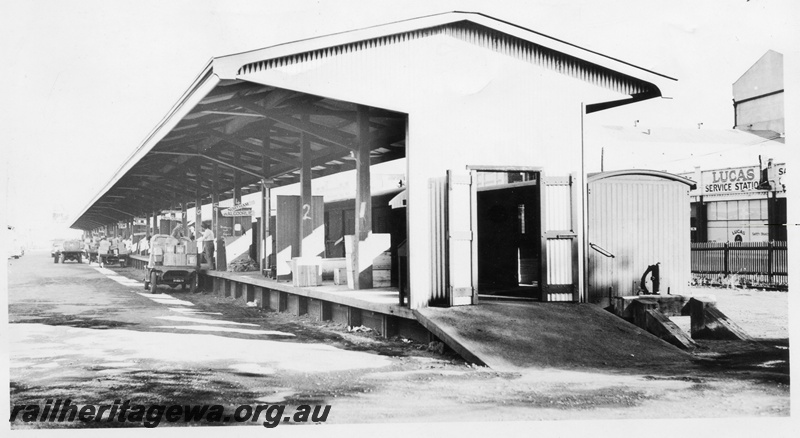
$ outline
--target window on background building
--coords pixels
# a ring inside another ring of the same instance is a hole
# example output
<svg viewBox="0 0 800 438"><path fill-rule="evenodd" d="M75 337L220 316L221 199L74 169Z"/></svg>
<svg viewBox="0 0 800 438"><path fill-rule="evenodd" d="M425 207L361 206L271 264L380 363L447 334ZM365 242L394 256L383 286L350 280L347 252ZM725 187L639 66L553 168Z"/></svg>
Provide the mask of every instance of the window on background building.
<svg viewBox="0 0 800 438"><path fill-rule="evenodd" d="M718 202L717 205L717 219L720 220L727 220L728 218L728 207L727 202Z"/></svg>
<svg viewBox="0 0 800 438"><path fill-rule="evenodd" d="M727 210L727 203L723 201L715 203L717 204L717 219L720 220L726 220L728 219Z"/></svg>
<svg viewBox="0 0 800 438"><path fill-rule="evenodd" d="M712 220L717 220L717 202L712 202L707 204L706 209L707 207L707 220L711 221Z"/></svg>
<svg viewBox="0 0 800 438"><path fill-rule="evenodd" d="M739 219L738 214L738 202L736 201L726 201L727 213L728 211L727 218L729 220L737 220Z"/></svg>
<svg viewBox="0 0 800 438"><path fill-rule="evenodd" d="M741 201L736 201L738 213L737 218L740 220L747 220L751 219L750 215L749 200L745 200Z"/></svg>
<svg viewBox="0 0 800 438"><path fill-rule="evenodd" d="M764 242L768 240L768 228L765 224L768 218L768 207L766 198L755 200L709 202L707 209L707 241L725 242L742 241Z"/></svg>

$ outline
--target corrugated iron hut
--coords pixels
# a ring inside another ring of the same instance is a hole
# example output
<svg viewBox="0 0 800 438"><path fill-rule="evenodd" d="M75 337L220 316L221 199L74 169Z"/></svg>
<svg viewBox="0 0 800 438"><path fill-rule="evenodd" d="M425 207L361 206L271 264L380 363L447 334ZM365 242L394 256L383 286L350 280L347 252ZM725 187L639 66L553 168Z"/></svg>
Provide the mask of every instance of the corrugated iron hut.
<svg viewBox="0 0 800 438"><path fill-rule="evenodd" d="M689 191L697 185L689 179L668 173L646 170L624 170L591 174L588 178L588 302L608 305L612 296L627 296L636 295L640 292L642 277L646 277L645 288L650 294L655 292L680 294L691 280L690 215ZM650 274L644 275L648 267L658 265L660 277L660 290L654 290Z"/></svg>

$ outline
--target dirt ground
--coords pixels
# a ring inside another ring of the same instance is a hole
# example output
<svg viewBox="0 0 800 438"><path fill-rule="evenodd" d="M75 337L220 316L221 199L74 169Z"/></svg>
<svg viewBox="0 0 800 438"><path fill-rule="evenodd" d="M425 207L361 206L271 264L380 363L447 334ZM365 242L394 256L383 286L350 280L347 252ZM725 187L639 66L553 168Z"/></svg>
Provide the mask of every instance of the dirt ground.
<svg viewBox="0 0 800 438"><path fill-rule="evenodd" d="M789 312L788 301L789 291L776 291L753 289L741 289L694 287L691 293L698 294L711 294L717 299L717 307L752 336L761 339L785 339L789 337Z"/></svg>
<svg viewBox="0 0 800 438"><path fill-rule="evenodd" d="M97 403L123 395L143 403L234 404L282 403L287 405L328 404L333 407L327 423L354 424L637 419L715 419L722 425L748 418L784 418L790 415L789 358L787 292L772 292L710 289L701 291L715 294L719 308L757 339L753 342L704 341L688 361L678 364L662 363L633 368L542 368L503 373L469 364L450 352L438 353L436 347L399 338L383 339L372 333L353 333L340 325L261 310L208 292L192 294L177 290L151 297L131 281L126 288L124 279L141 280L141 272L114 267L104 274L93 267L56 265L54 272L33 275L21 262L9 267L9 316L11 403L40 403L44 397L62 397L77 393ZM70 427L51 423L17 423L12 428ZM71 427L111 427L120 425L75 425ZM61 294L42 293L57 289Z"/></svg>

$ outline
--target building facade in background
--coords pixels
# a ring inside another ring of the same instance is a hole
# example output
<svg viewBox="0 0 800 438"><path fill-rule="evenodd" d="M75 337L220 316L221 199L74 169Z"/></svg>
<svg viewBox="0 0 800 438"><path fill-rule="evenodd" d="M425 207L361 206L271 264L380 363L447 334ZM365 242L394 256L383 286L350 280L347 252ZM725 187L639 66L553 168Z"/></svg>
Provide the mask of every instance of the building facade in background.
<svg viewBox="0 0 800 438"><path fill-rule="evenodd" d="M734 128L747 131L752 131L768 138L783 137L785 133L784 116L783 55L770 49L733 84Z"/></svg>
<svg viewBox="0 0 800 438"><path fill-rule="evenodd" d="M749 166L712 169L697 168L693 174L683 174L698 183L697 189L692 192L692 242L755 242L786 241L787 204L786 199L786 189L783 177L786 173L786 164L773 164L771 157L760 157L760 162ZM784 114L783 55L770 49L732 85L735 129L751 133L765 138L765 142L784 142L785 131Z"/></svg>
<svg viewBox="0 0 800 438"><path fill-rule="evenodd" d="M783 177L786 172L786 165L768 163L762 167L758 164L751 166L704 170L698 167L695 172L681 175L697 182L697 188L691 191L691 242L754 242L785 241L787 237L785 224L787 217L786 189Z"/></svg>

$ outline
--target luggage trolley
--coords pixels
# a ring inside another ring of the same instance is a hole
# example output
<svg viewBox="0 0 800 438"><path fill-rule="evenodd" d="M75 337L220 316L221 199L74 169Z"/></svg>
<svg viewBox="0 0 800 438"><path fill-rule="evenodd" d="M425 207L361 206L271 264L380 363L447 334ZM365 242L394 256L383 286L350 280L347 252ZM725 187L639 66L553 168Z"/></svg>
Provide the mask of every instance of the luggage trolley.
<svg viewBox="0 0 800 438"><path fill-rule="evenodd" d="M158 234L152 236L150 243L150 254L148 264L145 270L144 287L146 291L152 289L152 293L158 293L157 286L163 284L174 288L180 285L184 291L187 287L194 293L197 287L199 270L198 256L195 243L186 238L174 238L168 235Z"/></svg>

